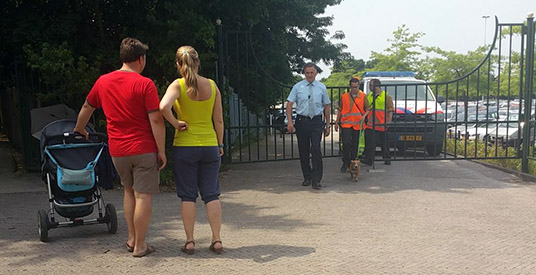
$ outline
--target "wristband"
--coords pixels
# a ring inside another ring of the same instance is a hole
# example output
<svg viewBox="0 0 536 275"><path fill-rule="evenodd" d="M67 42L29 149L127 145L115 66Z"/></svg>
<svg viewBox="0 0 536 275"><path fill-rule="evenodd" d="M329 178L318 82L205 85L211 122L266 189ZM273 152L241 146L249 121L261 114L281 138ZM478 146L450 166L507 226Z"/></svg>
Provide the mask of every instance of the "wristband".
<svg viewBox="0 0 536 275"><path fill-rule="evenodd" d="M220 148L223 148L224 146L224 144L218 144L219 149Z"/></svg>

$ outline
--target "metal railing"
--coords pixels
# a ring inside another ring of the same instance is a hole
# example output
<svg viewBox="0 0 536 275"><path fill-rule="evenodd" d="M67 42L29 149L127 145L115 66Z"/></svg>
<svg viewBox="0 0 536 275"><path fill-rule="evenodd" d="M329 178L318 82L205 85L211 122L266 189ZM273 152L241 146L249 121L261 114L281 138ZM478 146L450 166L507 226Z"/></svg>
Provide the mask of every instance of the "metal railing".
<svg viewBox="0 0 536 275"><path fill-rule="evenodd" d="M495 36L487 53L476 67L467 73L451 81L433 83L383 84L382 89L392 91L394 102L400 102L399 94L410 95L415 92L414 98L396 106L393 122L387 126L390 146L396 150L392 160L487 159L511 159L522 158L525 167L527 159L536 157L533 138L536 134L536 122L532 111L525 115L522 110L533 110L532 97L534 82L533 66L534 60L534 18L528 18L527 23L499 23L496 17ZM227 115L226 128L226 161L233 163L298 159L297 138L292 134L286 132L285 113L286 98L290 91L290 87L274 79L263 66L252 44L251 32L225 32L219 25L218 36L222 39L218 42L220 55L218 66L221 86L226 87L229 101L224 103ZM334 130L333 118L326 118L326 127L331 127L331 134L323 139L321 144L323 155L327 157L340 155L340 137ZM331 103L331 112L334 118L338 100L348 87L328 87ZM425 110L432 108L434 112L419 113L419 109L410 111L411 107L419 105L417 91L423 88L432 92L432 96L425 92ZM444 99L443 108L434 106L440 96ZM506 127L507 134L502 133L503 129L497 126L516 126ZM523 140L528 140L531 146L523 146ZM431 146L431 139L442 141Z"/></svg>

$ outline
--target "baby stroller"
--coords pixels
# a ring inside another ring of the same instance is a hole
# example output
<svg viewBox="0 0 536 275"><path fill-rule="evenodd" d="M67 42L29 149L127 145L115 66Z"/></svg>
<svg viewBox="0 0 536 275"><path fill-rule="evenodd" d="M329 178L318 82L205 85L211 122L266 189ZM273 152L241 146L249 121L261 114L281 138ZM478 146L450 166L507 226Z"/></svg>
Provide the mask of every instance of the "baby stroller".
<svg viewBox="0 0 536 275"><path fill-rule="evenodd" d="M48 229L63 227L71 227L81 225L106 223L109 232L113 234L117 232L117 216L115 207L112 203L105 204L98 183L99 177L96 165L107 145L105 142L108 137L104 134L95 132L91 127L85 127L90 136L88 140L83 136L72 131L77 121L73 120L65 119L52 122L43 128L40 139L40 146L42 158L42 173L43 179L47 185L50 206L48 212L42 209L38 211L38 225L40 240L44 242L48 241ZM85 220L80 218L92 214L96 204L99 217ZM57 221L55 214L64 217L66 221Z"/></svg>

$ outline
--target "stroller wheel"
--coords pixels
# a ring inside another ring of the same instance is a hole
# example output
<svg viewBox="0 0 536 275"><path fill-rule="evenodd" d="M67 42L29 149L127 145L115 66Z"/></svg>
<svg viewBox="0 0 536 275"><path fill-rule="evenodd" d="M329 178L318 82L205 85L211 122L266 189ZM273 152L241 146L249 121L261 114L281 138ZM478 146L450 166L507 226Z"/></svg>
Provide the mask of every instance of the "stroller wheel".
<svg viewBox="0 0 536 275"><path fill-rule="evenodd" d="M38 209L38 228L40 240L43 242L47 242L48 240L48 217L45 210L40 209L39 211Z"/></svg>
<svg viewBox="0 0 536 275"><path fill-rule="evenodd" d="M105 207L105 215L108 232L112 234L115 234L117 230L117 217L116 210L114 205L110 203L107 203Z"/></svg>

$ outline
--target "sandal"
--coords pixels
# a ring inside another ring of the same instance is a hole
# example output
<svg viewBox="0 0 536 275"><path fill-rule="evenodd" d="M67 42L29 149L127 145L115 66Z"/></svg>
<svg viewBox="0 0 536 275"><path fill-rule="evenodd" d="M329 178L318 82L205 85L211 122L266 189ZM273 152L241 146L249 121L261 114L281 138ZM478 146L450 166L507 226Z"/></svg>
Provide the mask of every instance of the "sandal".
<svg viewBox="0 0 536 275"><path fill-rule="evenodd" d="M193 255L195 250L195 242L193 241L189 241L184 244L184 245L181 249L181 251L187 253L189 255ZM189 243L193 244L194 248L188 249L187 248L188 244L191 244Z"/></svg>
<svg viewBox="0 0 536 275"><path fill-rule="evenodd" d="M215 246L213 246L217 243L220 243L222 246L222 242L219 240L217 240L213 242L212 243L209 248L211 251L217 254L222 254L223 248L223 246L219 248L215 248Z"/></svg>
<svg viewBox="0 0 536 275"><path fill-rule="evenodd" d="M126 246L127 251L132 253L134 251L134 247L129 245L127 241Z"/></svg>
<svg viewBox="0 0 536 275"><path fill-rule="evenodd" d="M152 247L148 245L147 246L146 250L138 254L133 254L133 257L143 257L150 254L154 252L156 252L156 250Z"/></svg>

